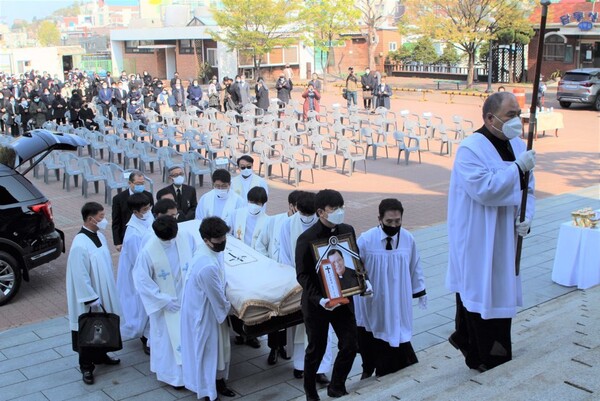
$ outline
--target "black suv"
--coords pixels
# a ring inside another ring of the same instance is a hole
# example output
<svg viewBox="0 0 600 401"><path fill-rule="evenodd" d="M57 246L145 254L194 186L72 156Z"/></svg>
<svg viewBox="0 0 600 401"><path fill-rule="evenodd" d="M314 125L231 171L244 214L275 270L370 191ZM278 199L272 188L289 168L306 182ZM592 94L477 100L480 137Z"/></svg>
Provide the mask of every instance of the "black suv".
<svg viewBox="0 0 600 401"><path fill-rule="evenodd" d="M54 227L51 203L24 175L53 150L75 150L79 147L87 145L86 141L75 135L58 133L42 129L38 129L27 133L13 141L3 140L4 145L0 145L0 306L9 302L18 292L22 280L29 281L29 270L59 257L64 251L64 233Z"/></svg>

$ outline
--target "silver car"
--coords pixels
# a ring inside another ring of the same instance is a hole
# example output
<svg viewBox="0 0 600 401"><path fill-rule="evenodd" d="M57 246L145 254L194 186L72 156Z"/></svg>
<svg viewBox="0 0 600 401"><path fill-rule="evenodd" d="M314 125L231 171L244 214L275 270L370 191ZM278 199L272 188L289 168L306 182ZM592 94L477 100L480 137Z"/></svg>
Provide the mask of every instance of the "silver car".
<svg viewBox="0 0 600 401"><path fill-rule="evenodd" d="M593 106L596 110L600 111L600 68L584 68L567 71L558 84L557 93L557 98L562 108L568 108L573 103L589 104Z"/></svg>

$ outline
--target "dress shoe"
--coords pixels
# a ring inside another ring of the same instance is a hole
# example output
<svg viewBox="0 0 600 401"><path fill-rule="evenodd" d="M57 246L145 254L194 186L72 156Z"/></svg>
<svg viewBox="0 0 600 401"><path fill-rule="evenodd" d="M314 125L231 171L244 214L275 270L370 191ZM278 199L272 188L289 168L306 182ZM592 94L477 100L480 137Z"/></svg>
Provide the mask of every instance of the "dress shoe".
<svg viewBox="0 0 600 401"><path fill-rule="evenodd" d="M261 347L259 340L255 337L247 337L245 343L249 346L257 349Z"/></svg>
<svg viewBox="0 0 600 401"><path fill-rule="evenodd" d="M234 340L234 344L239 345L243 345L245 342L244 337L239 335L237 336L236 336Z"/></svg>
<svg viewBox="0 0 600 401"><path fill-rule="evenodd" d="M452 334L451 334L448 339L449 342L453 347L461 352L465 358L467 357L468 353L467 349L460 344L459 341L456 336L456 332Z"/></svg>
<svg viewBox="0 0 600 401"><path fill-rule="evenodd" d="M293 376L297 379L302 379L303 377L304 372L305 371L301 370L294 369L293 372Z"/></svg>
<svg viewBox="0 0 600 401"><path fill-rule="evenodd" d="M289 360L292 358L288 356L285 347L280 347L278 351L280 357L285 360Z"/></svg>
<svg viewBox="0 0 600 401"><path fill-rule="evenodd" d="M271 349L269 356L267 361L269 365L273 365L277 363L278 359L278 351L275 349Z"/></svg>
<svg viewBox="0 0 600 401"><path fill-rule="evenodd" d="M150 355L150 349L148 345L147 344L147 338L143 337L140 338L143 347L143 351L146 355Z"/></svg>
<svg viewBox="0 0 600 401"><path fill-rule="evenodd" d="M346 388L335 388L330 385L329 387L328 385L327 392L328 396L334 398L338 398L348 394L348 392L344 389Z"/></svg>
<svg viewBox="0 0 600 401"><path fill-rule="evenodd" d="M330 383L330 381L325 374L321 373L323 374L317 374L316 377L316 382L320 384L326 385Z"/></svg>
<svg viewBox="0 0 600 401"><path fill-rule="evenodd" d="M93 372L89 371L84 371L82 375L82 379L84 383L89 385L94 384L94 379Z"/></svg>
<svg viewBox="0 0 600 401"><path fill-rule="evenodd" d="M171 385L171 387L175 390L179 391L185 389L185 386L181 385L183 386L177 386Z"/></svg>
<svg viewBox="0 0 600 401"><path fill-rule="evenodd" d="M113 358L107 355L106 354L106 358L102 359L102 361L97 363L98 364L112 365L116 365L120 364L121 360L117 358Z"/></svg>
<svg viewBox="0 0 600 401"><path fill-rule="evenodd" d="M217 392L222 395L225 396L229 397L233 397L237 394L236 393L227 387L225 382L224 379L220 379L216 381Z"/></svg>
<svg viewBox="0 0 600 401"><path fill-rule="evenodd" d="M365 371L364 370L361 376L361 379L359 380L363 380L369 378L373 375L373 371L369 372Z"/></svg>
<svg viewBox="0 0 600 401"><path fill-rule="evenodd" d="M306 398L306 400L309 401L320 401L320 397L317 395L319 394L315 395L308 395L307 393Z"/></svg>

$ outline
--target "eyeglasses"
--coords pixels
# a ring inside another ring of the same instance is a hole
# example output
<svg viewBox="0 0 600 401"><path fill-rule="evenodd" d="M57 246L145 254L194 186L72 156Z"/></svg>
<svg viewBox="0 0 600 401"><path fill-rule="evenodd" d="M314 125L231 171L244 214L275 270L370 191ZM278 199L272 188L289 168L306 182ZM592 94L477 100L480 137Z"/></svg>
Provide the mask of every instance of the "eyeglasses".
<svg viewBox="0 0 600 401"><path fill-rule="evenodd" d="M240 166L239 169L242 170L248 169L252 169L252 165L247 165L245 166Z"/></svg>

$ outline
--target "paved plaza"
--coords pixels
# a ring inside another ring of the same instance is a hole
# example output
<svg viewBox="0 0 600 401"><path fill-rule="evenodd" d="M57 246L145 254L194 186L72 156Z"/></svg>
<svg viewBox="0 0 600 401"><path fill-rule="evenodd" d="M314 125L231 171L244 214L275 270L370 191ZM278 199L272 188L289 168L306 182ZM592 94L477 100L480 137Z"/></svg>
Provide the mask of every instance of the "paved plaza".
<svg viewBox="0 0 600 401"><path fill-rule="evenodd" d="M77 369L77 357L71 350L67 323L64 275L66 260L64 256L31 272L31 282L24 283L19 294L10 304L0 309L0 400L24 399L31 400L153 400L196 399L191 393L161 385L149 371L148 357L142 353L138 341L126 342L123 350L118 353L122 360L121 366L97 369L95 386L85 386ZM360 168L351 176L341 174L341 159L336 170L332 162L322 170L315 170L315 184L303 180L299 189L312 190L331 188L341 191L346 201L347 220L360 233L377 224L377 205L382 198L394 196L406 206L403 225L414 233L422 257L430 303L426 312L415 308L415 335L412 342L422 363L432 355L442 361L447 357L460 382L469 382L468 370L456 360L460 354L444 343L453 326L454 298L443 287L447 258L446 212L447 192L453 156L439 155L439 142L433 141L429 152L422 152L422 163L412 154L409 165L396 164L397 148L390 146L388 158L380 151L376 160L367 160L367 175ZM591 109L562 110L566 126L556 137L548 133L533 144L537 152L536 180L537 211L531 235L525 239L522 268L524 287L525 309L517 319L524 321L532 318L529 314L551 301L563 307L571 302L581 306L580 294L598 294L598 287L584 292L554 284L550 279L559 225L570 217L570 211L583 207L600 208L599 166L600 142L600 115ZM259 350L234 345L230 384L243 400L290 400L302 395L302 382L292 378L292 365L288 362L270 366L266 364L268 349L265 341ZM459 114L480 124L482 99L474 96L450 96L439 92L427 93L425 102L420 92L397 91L391 105L394 112L408 108L413 114L431 111L450 122L452 115ZM67 248L80 226L79 210L85 201L77 187L68 192L52 177L47 185L42 180L27 176L52 200L56 226L66 232ZM432 394L411 398L412 390L394 395L393 388L413 371L412 367L380 382L357 383L356 375L360 373L360 358L356 359L349 386L354 395L345 399L367 399L361 389L371 388L370 397L380 389L391 393L378 399L424 399ZM285 210L287 193L294 188L276 174L270 182L269 214ZM397 87L428 88L433 84L429 80L406 80L394 82ZM344 100L330 89L323 97L327 106ZM519 336L515 335L515 346L520 352L511 363L522 364L521 360L528 351L519 347ZM532 324L529 331L543 342L548 333ZM155 192L164 185L156 170L152 176ZM92 192L88 200L103 202L104 189L101 184L99 195ZM599 378L597 352L596 359L588 363ZM599 314L596 307L588 313L597 324ZM198 190L198 197L210 189L206 184ZM559 107L550 95L546 106ZM566 325L557 329L566 331L573 329ZM117 261L118 253L113 249L113 259ZM424 369L424 362L413 369ZM597 350L598 343L589 347ZM439 397L430 399L455 399Z"/></svg>

